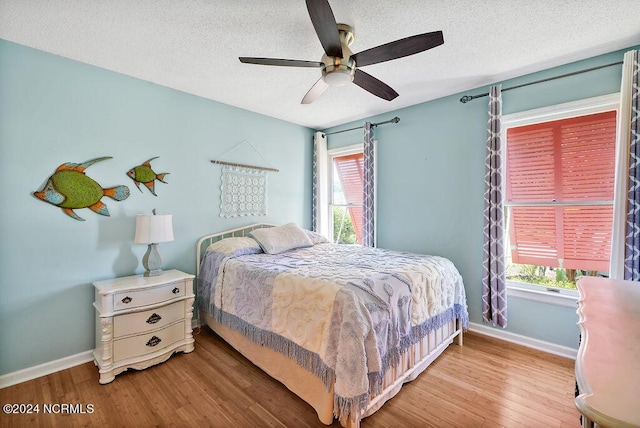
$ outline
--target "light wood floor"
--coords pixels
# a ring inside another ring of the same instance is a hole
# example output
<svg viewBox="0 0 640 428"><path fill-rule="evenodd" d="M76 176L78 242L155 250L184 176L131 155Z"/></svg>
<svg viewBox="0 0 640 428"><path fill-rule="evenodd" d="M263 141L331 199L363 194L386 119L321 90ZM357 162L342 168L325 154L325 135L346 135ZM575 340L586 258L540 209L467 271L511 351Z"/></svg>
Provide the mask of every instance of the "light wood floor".
<svg viewBox="0 0 640 428"><path fill-rule="evenodd" d="M99 385L97 367L89 363L0 390L0 403L40 403L40 413L29 415L7 415L0 412L0 426L5 427L189 427L323 427L312 408L250 363L206 327L196 337L196 347L194 353L173 355L167 362L143 371L129 371L117 376L115 381L106 385ZM376 413L362 421L362 427L579 427L579 415L573 404L574 384L574 362L570 360L467 332L464 347L452 345L417 379L403 387L401 392ZM89 414L42 414L43 403L52 404L92 404L94 411Z"/></svg>

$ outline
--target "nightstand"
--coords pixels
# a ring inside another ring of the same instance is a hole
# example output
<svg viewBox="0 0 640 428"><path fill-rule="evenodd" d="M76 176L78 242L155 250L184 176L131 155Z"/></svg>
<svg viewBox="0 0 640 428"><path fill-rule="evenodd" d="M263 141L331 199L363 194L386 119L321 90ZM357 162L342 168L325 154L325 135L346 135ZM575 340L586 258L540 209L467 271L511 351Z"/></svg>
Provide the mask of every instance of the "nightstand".
<svg viewBox="0 0 640 428"><path fill-rule="evenodd" d="M140 370L165 361L175 352L190 352L194 350L194 341L191 327L194 300L193 287L194 276L177 270L167 270L161 275L153 277L138 275L94 282L95 292L96 326L94 360L99 369L101 385L113 381L116 375L130 368Z"/></svg>

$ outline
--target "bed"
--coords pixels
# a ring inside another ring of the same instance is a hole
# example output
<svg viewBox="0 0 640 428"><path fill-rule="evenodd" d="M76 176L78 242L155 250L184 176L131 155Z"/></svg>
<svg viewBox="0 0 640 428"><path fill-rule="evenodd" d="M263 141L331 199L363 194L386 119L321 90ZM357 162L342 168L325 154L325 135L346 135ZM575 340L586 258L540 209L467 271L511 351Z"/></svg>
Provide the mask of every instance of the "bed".
<svg viewBox="0 0 640 428"><path fill-rule="evenodd" d="M372 414L399 392L403 384L416 378L457 338L458 345L462 346L462 330L468 326L467 304L461 276L451 261L445 258L350 245L332 244L318 234L291 223L286 225L257 224L203 236L197 243L197 300L200 320L248 359L312 406L323 424L330 425L337 418L344 427L359 427L361 419Z"/></svg>

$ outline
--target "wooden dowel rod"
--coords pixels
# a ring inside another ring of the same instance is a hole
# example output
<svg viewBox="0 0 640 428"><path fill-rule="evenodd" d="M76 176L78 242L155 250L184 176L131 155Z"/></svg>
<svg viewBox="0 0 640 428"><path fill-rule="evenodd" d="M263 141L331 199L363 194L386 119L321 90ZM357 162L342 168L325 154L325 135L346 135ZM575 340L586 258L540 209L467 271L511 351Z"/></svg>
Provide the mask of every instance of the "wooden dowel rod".
<svg viewBox="0 0 640 428"><path fill-rule="evenodd" d="M228 162L224 161L216 160L211 160L212 163L217 164L232 166L236 166L241 167L255 169L268 171L279 172L279 170L277 169L266 167L254 166L245 164Z"/></svg>

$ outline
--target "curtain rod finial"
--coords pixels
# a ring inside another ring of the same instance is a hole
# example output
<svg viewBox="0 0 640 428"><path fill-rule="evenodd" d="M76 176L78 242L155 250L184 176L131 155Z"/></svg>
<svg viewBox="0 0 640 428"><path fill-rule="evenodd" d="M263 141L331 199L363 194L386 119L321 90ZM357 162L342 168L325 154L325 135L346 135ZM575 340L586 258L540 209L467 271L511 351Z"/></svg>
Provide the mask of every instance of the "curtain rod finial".
<svg viewBox="0 0 640 428"><path fill-rule="evenodd" d="M465 103L466 103L472 100L473 98L472 96L466 95L460 98L460 102Z"/></svg>

